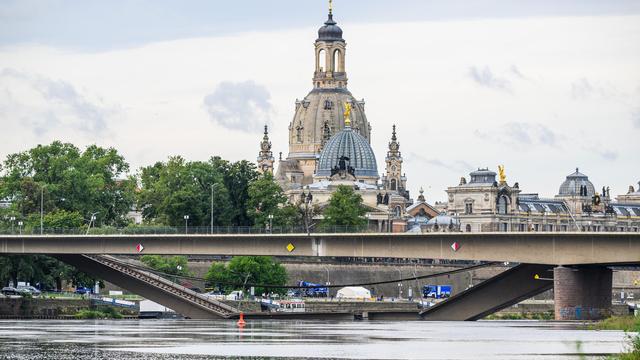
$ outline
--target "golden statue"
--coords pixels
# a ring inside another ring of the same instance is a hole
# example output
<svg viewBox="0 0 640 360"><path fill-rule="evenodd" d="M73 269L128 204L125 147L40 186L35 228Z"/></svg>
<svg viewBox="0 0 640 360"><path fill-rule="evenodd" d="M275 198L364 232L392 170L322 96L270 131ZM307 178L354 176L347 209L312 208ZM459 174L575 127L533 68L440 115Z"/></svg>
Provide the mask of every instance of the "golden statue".
<svg viewBox="0 0 640 360"><path fill-rule="evenodd" d="M506 183L506 177L504 165L498 165L499 177L500 184L501 183Z"/></svg>
<svg viewBox="0 0 640 360"><path fill-rule="evenodd" d="M345 119L344 122L345 122L345 126L350 126L351 122L350 118L351 108L351 103L346 102L344 103L345 109L344 114L343 114Z"/></svg>

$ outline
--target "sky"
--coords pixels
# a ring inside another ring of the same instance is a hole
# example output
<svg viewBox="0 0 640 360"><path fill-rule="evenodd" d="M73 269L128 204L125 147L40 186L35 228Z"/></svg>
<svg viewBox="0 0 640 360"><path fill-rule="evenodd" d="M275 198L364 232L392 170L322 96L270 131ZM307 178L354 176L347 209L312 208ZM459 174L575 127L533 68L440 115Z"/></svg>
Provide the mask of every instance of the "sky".
<svg viewBox="0 0 640 360"><path fill-rule="evenodd" d="M429 202L446 200L445 189L476 168L505 165L508 183L518 182L522 191L554 196L564 178L578 167L599 187L610 186L614 195L623 193L640 178L640 1L515 1L334 0L334 13L347 41L346 65L350 90L357 99L365 98L367 116L372 126L372 144L381 174L392 125L396 123L408 184L414 198L422 186ZM82 147L94 143L117 148L130 163L133 171L176 154L191 160L205 160L214 154L230 160L256 160L264 124L269 124L274 154L288 152L288 126L294 114L295 101L309 93L314 65L313 43L326 16L326 0L240 1L136 1L0 0L0 157L59 139Z"/></svg>

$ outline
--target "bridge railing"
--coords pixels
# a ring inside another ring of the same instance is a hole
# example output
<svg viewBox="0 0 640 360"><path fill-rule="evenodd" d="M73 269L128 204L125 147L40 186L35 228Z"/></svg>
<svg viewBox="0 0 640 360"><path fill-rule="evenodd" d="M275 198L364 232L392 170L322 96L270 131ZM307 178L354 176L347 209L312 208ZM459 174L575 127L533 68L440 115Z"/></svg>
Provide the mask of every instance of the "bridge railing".
<svg viewBox="0 0 640 360"><path fill-rule="evenodd" d="M147 235L156 234L160 235L199 234L283 234L322 233L370 233L379 232L378 229L369 228L368 226L317 226L311 229L307 229L304 227L278 227L274 226L273 228L241 226L188 226L176 227L154 226L131 226L119 228L114 227L80 228L42 228L42 231L39 227L25 228L0 228L0 235L110 235Z"/></svg>

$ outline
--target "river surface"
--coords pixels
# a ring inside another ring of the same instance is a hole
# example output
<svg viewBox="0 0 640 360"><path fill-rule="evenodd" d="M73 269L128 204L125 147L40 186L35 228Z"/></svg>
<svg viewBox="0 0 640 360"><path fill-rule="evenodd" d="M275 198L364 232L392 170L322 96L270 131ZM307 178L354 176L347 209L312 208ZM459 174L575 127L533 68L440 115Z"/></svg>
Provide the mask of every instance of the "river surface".
<svg viewBox="0 0 640 360"><path fill-rule="evenodd" d="M618 331L603 331L583 330L578 323L515 321L446 322L396 321L251 321L241 330L231 321L151 320L1 320L0 325L0 359L45 359L49 360L122 359L162 360L167 359L470 359L580 359L579 354L587 354L586 358L600 358L604 355L621 351L625 342L625 333Z"/></svg>

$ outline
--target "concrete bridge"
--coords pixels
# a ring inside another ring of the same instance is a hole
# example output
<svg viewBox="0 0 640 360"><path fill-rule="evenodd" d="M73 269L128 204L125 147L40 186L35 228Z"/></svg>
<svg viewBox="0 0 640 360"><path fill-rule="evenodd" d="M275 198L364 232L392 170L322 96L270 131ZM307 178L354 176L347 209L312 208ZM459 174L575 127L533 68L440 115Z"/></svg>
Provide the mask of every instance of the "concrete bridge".
<svg viewBox="0 0 640 360"><path fill-rule="evenodd" d="M496 261L556 265L613 264L640 263L640 233L561 233L551 232L529 233L449 233L403 234L390 233L372 234L314 234L244 235L240 234L218 235L12 235L0 236L0 254L82 254L141 255L148 254L171 255L254 255L332 257L369 257Z"/></svg>
<svg viewBox="0 0 640 360"><path fill-rule="evenodd" d="M122 266L105 266L108 259L102 258L99 264L93 255L140 255L147 254L170 255L269 255L276 256L413 258L481 261L507 261L521 264L420 313L426 320L475 320L549 289L554 288L556 319L597 319L608 315L611 309L612 271L606 266L621 264L640 264L640 233L566 233L542 232L537 233L495 233L359 234L197 235L21 235L0 236L0 254L49 254L78 267L84 271L109 280L133 292L143 291L146 296L197 318L232 317L236 313L234 309L221 308L219 304L207 303L182 289L167 288L167 284L154 284L158 280L136 274Z"/></svg>

